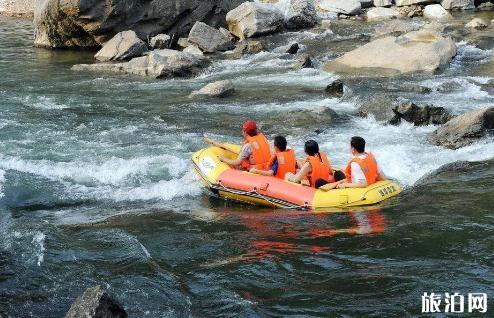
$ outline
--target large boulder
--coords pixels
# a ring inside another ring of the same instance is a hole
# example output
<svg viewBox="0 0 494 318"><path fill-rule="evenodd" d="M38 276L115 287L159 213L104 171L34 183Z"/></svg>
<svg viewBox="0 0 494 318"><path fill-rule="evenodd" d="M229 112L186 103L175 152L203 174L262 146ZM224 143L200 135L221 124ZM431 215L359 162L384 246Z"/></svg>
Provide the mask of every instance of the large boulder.
<svg viewBox="0 0 494 318"><path fill-rule="evenodd" d="M362 8L360 0L319 0L318 8L324 11L334 12L343 14L348 15L355 15L360 13Z"/></svg>
<svg viewBox="0 0 494 318"><path fill-rule="evenodd" d="M475 110L464 114L454 118L438 129L431 134L428 139L429 142L436 145L440 145L448 148L455 149L468 145L482 138L494 133L494 107L488 107Z"/></svg>
<svg viewBox="0 0 494 318"><path fill-rule="evenodd" d="M453 118L453 117L449 111L442 107L438 107L431 105L426 105L423 107L418 106L411 102L404 102L392 109L395 115L388 123L394 124L398 124L404 121L412 123L416 126L431 125L438 125L443 124Z"/></svg>
<svg viewBox="0 0 494 318"><path fill-rule="evenodd" d="M99 47L121 31L134 30L141 39L146 39L161 33L165 33L176 39L187 34L196 21L202 21L212 26L225 26L225 14L245 0L162 0L146 1L124 0L41 0L36 2L35 13L35 45L45 47L59 48L74 47Z"/></svg>
<svg viewBox="0 0 494 318"><path fill-rule="evenodd" d="M317 22L317 13L314 5L313 0L291 0L287 15L285 24L288 29L294 29L309 28L314 26Z"/></svg>
<svg viewBox="0 0 494 318"><path fill-rule="evenodd" d="M396 10L392 8L376 7L372 8L367 11L366 16L367 21L374 21L390 19L399 17L400 15L399 11Z"/></svg>
<svg viewBox="0 0 494 318"><path fill-rule="evenodd" d="M456 47L455 43L452 39L442 37L436 32L421 30L423 31L414 31L398 37L390 36L375 40L347 53L340 57L327 63L324 67L325 71L336 72L356 72L367 71L372 74L379 73L388 76L418 72L433 73L449 64L452 59L456 54Z"/></svg>
<svg viewBox="0 0 494 318"><path fill-rule="evenodd" d="M100 61L121 61L130 59L135 57L140 56L147 51L147 47L145 43L140 39L139 39L134 31L124 31L117 34L109 41L96 53L95 58Z"/></svg>
<svg viewBox="0 0 494 318"><path fill-rule="evenodd" d="M135 58L127 62L119 63L107 63L85 64L74 65L71 70L78 71L103 72L131 74L156 78L189 77L197 74L203 69L209 65L210 61L202 55L165 49L163 50L155 50L150 52L145 56Z"/></svg>
<svg viewBox="0 0 494 318"><path fill-rule="evenodd" d="M229 31L233 34L241 39L276 32L282 28L284 21L284 17L281 11L272 5L250 2L246 2L227 13L226 19Z"/></svg>
<svg viewBox="0 0 494 318"><path fill-rule="evenodd" d="M118 300L109 294L100 286L94 286L96 287L89 288L80 296L76 299L65 316L65 318L126 318L127 314L125 310Z"/></svg>
<svg viewBox="0 0 494 318"><path fill-rule="evenodd" d="M196 97L217 97L221 98L229 96L233 94L235 90L232 81L228 80L222 80L208 84L199 90L197 91L193 91L190 96L191 98Z"/></svg>
<svg viewBox="0 0 494 318"><path fill-rule="evenodd" d="M446 19L451 18L451 16L447 10L445 9L439 4L434 4L432 5L427 5L424 9L423 14L426 18L434 20L442 20Z"/></svg>
<svg viewBox="0 0 494 318"><path fill-rule="evenodd" d="M197 21L194 25L191 30L188 37L188 42L196 45L205 52L209 52L210 53L218 51L225 51L235 48L229 37L224 34L217 29L209 26L202 22Z"/></svg>
<svg viewBox="0 0 494 318"><path fill-rule="evenodd" d="M455 9L460 9L464 10L473 9L475 8L475 0L444 0L440 3L444 8L448 10Z"/></svg>

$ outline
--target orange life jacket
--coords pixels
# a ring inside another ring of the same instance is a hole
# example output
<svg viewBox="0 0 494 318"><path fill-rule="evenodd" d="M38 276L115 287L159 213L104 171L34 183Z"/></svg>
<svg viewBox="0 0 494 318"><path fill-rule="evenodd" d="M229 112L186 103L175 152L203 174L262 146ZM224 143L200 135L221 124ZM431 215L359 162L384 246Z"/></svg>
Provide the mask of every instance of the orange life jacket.
<svg viewBox="0 0 494 318"><path fill-rule="evenodd" d="M318 155L312 156L308 156L306 160L310 163L311 167L311 172L307 176L311 187L315 187L315 184L318 179L322 179L328 182L332 181L331 180L331 175L333 174L333 170L327 157L321 150Z"/></svg>
<svg viewBox="0 0 494 318"><path fill-rule="evenodd" d="M251 158L247 158L243 161L241 165L244 169L248 170L251 168L261 169L265 169L271 157L271 152L270 148L269 143L263 133L259 133L255 136L247 136L244 144L249 144L252 152Z"/></svg>
<svg viewBox="0 0 494 318"><path fill-rule="evenodd" d="M296 173L296 158L295 153L293 149L287 149L281 153L281 151L272 156L267 167L269 170L274 163L275 160L277 160L278 168L276 172L275 177L282 179L284 179L287 172Z"/></svg>
<svg viewBox="0 0 494 318"><path fill-rule="evenodd" d="M349 162L346 168L345 173L348 183L352 183L352 175L351 164L354 162L358 164L362 170L365 176L368 186L376 182L378 178L378 168L377 163L372 153L366 153L366 158L362 159L355 157Z"/></svg>

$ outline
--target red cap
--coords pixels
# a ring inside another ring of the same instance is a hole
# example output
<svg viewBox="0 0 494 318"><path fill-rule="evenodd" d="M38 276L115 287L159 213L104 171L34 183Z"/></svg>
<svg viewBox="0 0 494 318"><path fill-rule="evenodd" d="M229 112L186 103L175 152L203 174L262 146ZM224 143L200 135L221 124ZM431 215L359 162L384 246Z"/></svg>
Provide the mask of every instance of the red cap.
<svg viewBox="0 0 494 318"><path fill-rule="evenodd" d="M255 122L251 120L247 120L243 125L243 131L248 134L251 135L256 135L257 133L257 126Z"/></svg>

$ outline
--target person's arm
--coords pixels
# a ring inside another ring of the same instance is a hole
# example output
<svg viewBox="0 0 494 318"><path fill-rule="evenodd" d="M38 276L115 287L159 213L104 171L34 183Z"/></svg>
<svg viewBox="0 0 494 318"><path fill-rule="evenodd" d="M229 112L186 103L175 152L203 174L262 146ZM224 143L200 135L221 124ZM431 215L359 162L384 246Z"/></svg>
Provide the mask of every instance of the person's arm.
<svg viewBox="0 0 494 318"><path fill-rule="evenodd" d="M218 156L218 159L222 162L234 167L241 165L241 164L244 160L249 158L251 151L250 152L250 147L248 145L244 145L241 149L240 153L236 159L230 159L224 156Z"/></svg>
<svg viewBox="0 0 494 318"><path fill-rule="evenodd" d="M302 167L295 175L288 177L288 179L286 180L296 183L300 183L301 180L311 171L311 167L309 162L305 162L302 166Z"/></svg>
<svg viewBox="0 0 494 318"><path fill-rule="evenodd" d="M203 137L203 141L217 147L222 148L223 148L223 145L222 144L207 137Z"/></svg>
<svg viewBox="0 0 494 318"><path fill-rule="evenodd" d="M268 176L273 176L274 174L273 170L262 170L254 168L251 168L249 172L261 175Z"/></svg>

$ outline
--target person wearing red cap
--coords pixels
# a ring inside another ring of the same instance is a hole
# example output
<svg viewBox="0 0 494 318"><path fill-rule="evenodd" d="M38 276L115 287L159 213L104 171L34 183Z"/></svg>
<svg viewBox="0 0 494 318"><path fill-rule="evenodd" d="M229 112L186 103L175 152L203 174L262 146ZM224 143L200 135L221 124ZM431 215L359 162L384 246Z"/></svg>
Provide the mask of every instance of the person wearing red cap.
<svg viewBox="0 0 494 318"><path fill-rule="evenodd" d="M248 120L243 125L243 132L244 142L240 151L239 156L235 159L230 159L223 156L219 156L219 160L233 167L248 171L253 168L264 170L271 158L271 152L269 143L264 135L258 131L256 123L252 120Z"/></svg>

